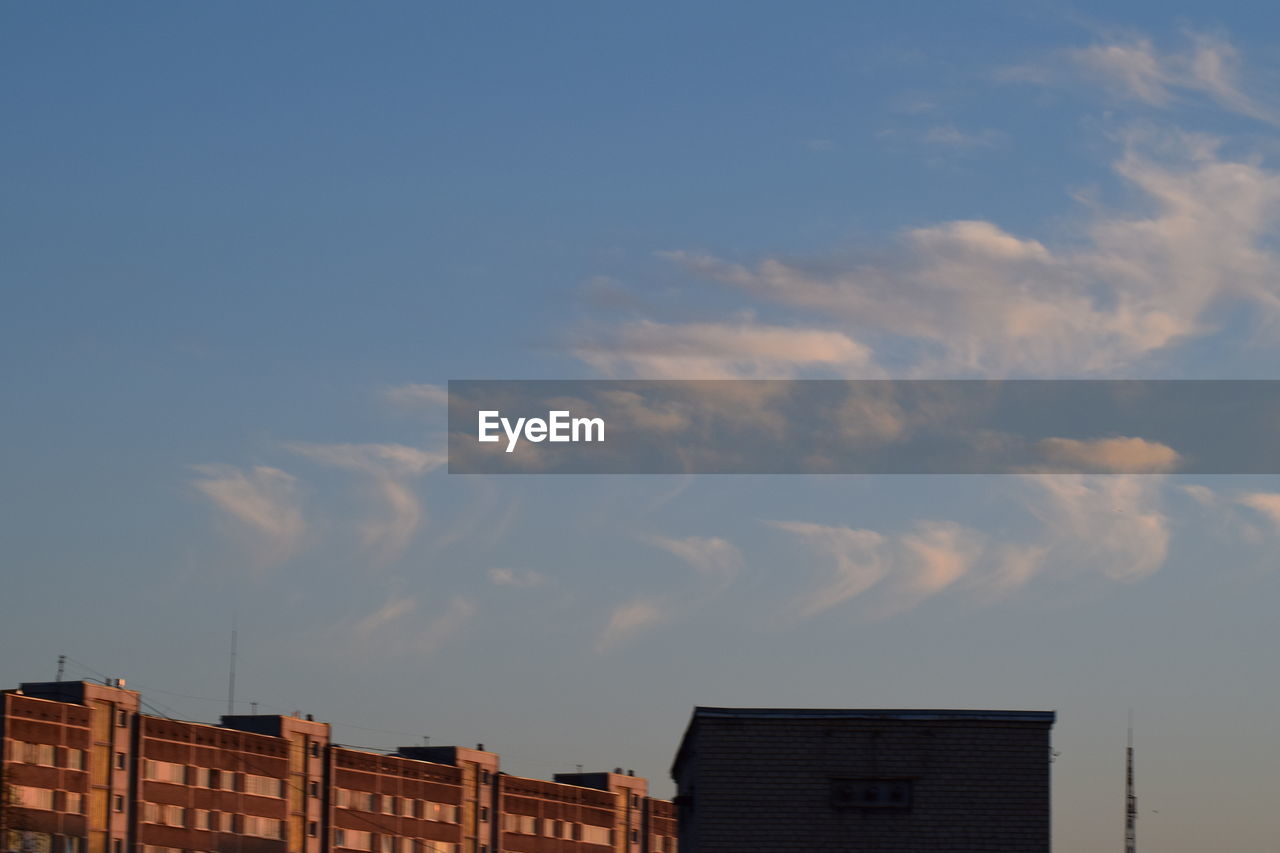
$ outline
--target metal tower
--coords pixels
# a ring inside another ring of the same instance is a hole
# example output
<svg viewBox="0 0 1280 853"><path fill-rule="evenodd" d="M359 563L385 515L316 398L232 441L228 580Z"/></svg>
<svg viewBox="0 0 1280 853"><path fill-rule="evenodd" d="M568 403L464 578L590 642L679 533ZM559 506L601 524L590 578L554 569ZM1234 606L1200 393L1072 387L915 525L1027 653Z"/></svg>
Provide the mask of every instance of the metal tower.
<svg viewBox="0 0 1280 853"><path fill-rule="evenodd" d="M1126 811L1125 834L1125 853L1136 853L1136 833L1137 803L1134 786L1134 758L1132 721L1131 718L1128 730L1128 741L1126 753Z"/></svg>

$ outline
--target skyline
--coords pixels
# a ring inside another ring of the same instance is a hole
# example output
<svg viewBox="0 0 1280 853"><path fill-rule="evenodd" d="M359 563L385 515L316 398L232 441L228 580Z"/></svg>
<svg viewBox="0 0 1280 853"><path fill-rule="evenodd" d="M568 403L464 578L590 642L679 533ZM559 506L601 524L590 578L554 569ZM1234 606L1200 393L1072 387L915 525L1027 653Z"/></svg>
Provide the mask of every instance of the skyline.
<svg viewBox="0 0 1280 853"><path fill-rule="evenodd" d="M5 570L0 677L10 684L49 678L61 653L90 677L123 677L185 719L211 719L224 708L229 638L239 633L237 704L359 722L337 739L388 747L401 735L492 746L526 777L624 764L670 794L667 764L692 707L998 707L1055 710L1054 848L1079 853L1122 841L1126 715L1136 715L1140 844L1172 852L1261 849L1280 833L1268 804L1280 755L1280 688L1270 676L1280 499L1277 477L1212 475L464 477L446 474L446 382L475 379L1274 379L1280 323L1280 34L1263 6L1141 3L811 4L800 10L749 1L732 6L507 5L483 8L388 4L9 6L3 10L4 220L5 311L0 317L5 437L0 463Z"/></svg>

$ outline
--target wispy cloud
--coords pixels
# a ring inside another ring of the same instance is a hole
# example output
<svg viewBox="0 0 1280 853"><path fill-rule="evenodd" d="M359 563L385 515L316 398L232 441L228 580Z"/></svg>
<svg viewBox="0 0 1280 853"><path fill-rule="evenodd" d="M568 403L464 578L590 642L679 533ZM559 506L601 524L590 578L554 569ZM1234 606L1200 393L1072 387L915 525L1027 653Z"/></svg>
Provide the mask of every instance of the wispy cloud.
<svg viewBox="0 0 1280 853"><path fill-rule="evenodd" d="M405 551L422 520L422 506L409 484L410 480L443 465L447 459L444 454L396 444L331 444L289 443L286 448L315 462L361 474L369 479L381 511L363 523L361 529L362 542L384 561L396 559Z"/></svg>
<svg viewBox="0 0 1280 853"><path fill-rule="evenodd" d="M1257 102L1243 90L1240 81L1240 56L1236 48L1226 39L1205 33L1190 32L1188 49L1178 52L1162 52L1147 38L1133 37L1070 51L1067 55L1075 64L1094 75L1116 92L1152 106L1165 107L1173 105L1181 94L1199 94L1209 97L1221 107L1239 114L1271 123L1277 123L1277 112Z"/></svg>
<svg viewBox="0 0 1280 853"><path fill-rule="evenodd" d="M800 537L808 547L831 560L829 574L825 581L804 593L792 603L791 608L799 618L809 618L859 595L876 585L885 577L888 567L884 551L885 537L875 531L794 521L775 521L772 526Z"/></svg>
<svg viewBox="0 0 1280 853"><path fill-rule="evenodd" d="M1122 473L1168 473L1176 468L1180 460L1179 454L1170 446L1136 437L1114 437L1087 441L1063 438L1050 438L1042 440L1038 446L1046 460L1069 469Z"/></svg>
<svg viewBox="0 0 1280 853"><path fill-rule="evenodd" d="M507 568L493 568L488 571L487 576L491 584L502 587L523 588L530 588L545 585L548 579L540 573L532 570L519 570Z"/></svg>
<svg viewBox="0 0 1280 853"><path fill-rule="evenodd" d="M1236 502L1255 511L1268 521L1274 527L1280 530L1280 493L1266 492L1251 492L1236 496Z"/></svg>
<svg viewBox="0 0 1280 853"><path fill-rule="evenodd" d="M607 341L579 342L574 349L579 358L607 376L630 376L653 379L787 378L804 368L819 368L838 373L859 374L866 371L870 363L870 350L844 333L829 330L766 325L750 320L728 323L690 323L672 324L643 320L615 329Z"/></svg>
<svg viewBox="0 0 1280 853"><path fill-rule="evenodd" d="M238 537L242 539L260 565L269 566L285 562L296 554L302 543L306 528L300 505L300 496L296 478L277 468L258 466L246 470L224 465L199 465L194 468L201 476L191 484L233 523Z"/></svg>
<svg viewBox="0 0 1280 853"><path fill-rule="evenodd" d="M655 626L667 617L667 609L665 603L660 599L649 597L636 597L620 604L611 612L608 622L598 636L596 646L598 652L606 652L639 633Z"/></svg>
<svg viewBox="0 0 1280 853"><path fill-rule="evenodd" d="M821 557L824 576L798 594L786 607L787 615L804 620L863 596L871 598L862 612L879 617L901 613L935 596L952 591L988 601L1001 599L1046 574L1059 583L1081 582L1091 577L1122 582L1137 582L1155 573L1167 559L1172 524L1161 508L1163 478L1150 476L1054 474L1019 477L1022 489L1016 500L1041 522L1033 537L1017 542L949 520L918 520L899 533L793 521L769 523L800 538L806 548Z"/></svg>
<svg viewBox="0 0 1280 853"><path fill-rule="evenodd" d="M1280 176L1257 163L1221 158L1214 140L1192 135L1160 136L1134 132L1126 139L1124 155L1113 165L1116 176L1146 196L1154 211L1137 217L1095 208L1081 238L1057 248L982 220L952 221L906 231L890 256L804 262L771 257L749 266L701 252L673 252L666 255L694 274L809 317L777 337L735 336L731 353L723 336L703 327L630 324L617 330L618 348L608 357L587 359L610 374L622 373L621 365L667 377L813 373L854 377L889 374L930 376L1111 375L1132 369L1154 354L1215 331L1213 311L1233 301L1251 305L1263 316L1280 316L1280 261L1269 245L1280 207ZM679 357L697 352L703 361Z"/></svg>
<svg viewBox="0 0 1280 853"><path fill-rule="evenodd" d="M742 554L732 543L720 537L699 537L671 538L654 535L645 538L649 543L672 554L685 562L719 591L725 589L735 581L743 568Z"/></svg>
<svg viewBox="0 0 1280 853"><path fill-rule="evenodd" d="M1046 474L1025 477L1030 487L1028 506L1044 525L1044 544L1051 549L1047 556L1062 570L1070 569L1080 573L1099 573L1111 580L1130 582L1139 581L1155 573L1167 560L1171 535L1171 521L1161 508L1165 479L1159 476Z"/></svg>
<svg viewBox="0 0 1280 853"><path fill-rule="evenodd" d="M434 653L464 628L475 616L476 606L464 596L453 596L441 611L431 614L424 614L418 600L414 596L394 595L373 611L351 623L343 631L354 648L367 652L372 650L395 655L428 655Z"/></svg>
<svg viewBox="0 0 1280 853"><path fill-rule="evenodd" d="M628 320L571 347L578 358L605 376L660 378L839 376L846 378L1012 376L1115 376L1161 367L1183 345L1220 333L1223 318L1234 308L1246 307L1270 335L1280 324L1280 256L1274 248L1280 213L1280 174L1255 157L1226 155L1220 139L1163 126L1114 124L1125 129L1109 138L1118 151L1109 170L1131 204L1110 205L1075 194L1083 204L1050 239L981 218L944 221L904 230L882 251L858 251L804 258L775 254L742 259L706 251L670 251L661 254L696 278L722 284L743 298L736 321ZM1273 122L1276 112L1249 95L1237 50L1224 38L1191 32L1182 51L1163 51L1142 37L1114 40L1059 54L1055 66L1005 75L1042 83L1057 75L1098 80L1141 105L1165 107L1196 94L1227 111ZM934 123L923 136L933 146L982 147L1000 143L999 130L966 130L953 123Z"/></svg>

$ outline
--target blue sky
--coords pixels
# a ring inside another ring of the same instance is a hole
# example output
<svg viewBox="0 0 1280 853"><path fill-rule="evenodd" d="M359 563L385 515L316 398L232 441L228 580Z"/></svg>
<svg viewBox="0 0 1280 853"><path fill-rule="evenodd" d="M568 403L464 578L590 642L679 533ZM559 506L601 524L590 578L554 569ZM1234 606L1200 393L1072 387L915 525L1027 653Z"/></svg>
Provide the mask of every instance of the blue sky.
<svg viewBox="0 0 1280 853"><path fill-rule="evenodd" d="M239 699L340 722L339 741L382 748L418 739L490 746L519 774L541 776L586 767L633 767L670 793L664 774L692 705L1056 708L1055 847L1067 853L1117 844L1122 830L1124 725L1129 708L1137 717L1142 843L1170 851L1261 849L1276 837L1277 689L1272 658L1280 482L1268 477L452 478L442 472L442 383L461 378L901 377L1276 378L1280 221L1280 31L1265 4L738 3L8 5L1 12L4 310L0 315L5 440L0 458L5 584L0 681L51 678L58 653L72 656L72 675L121 675L173 715L210 720L222 710L230 629L240 630Z"/></svg>

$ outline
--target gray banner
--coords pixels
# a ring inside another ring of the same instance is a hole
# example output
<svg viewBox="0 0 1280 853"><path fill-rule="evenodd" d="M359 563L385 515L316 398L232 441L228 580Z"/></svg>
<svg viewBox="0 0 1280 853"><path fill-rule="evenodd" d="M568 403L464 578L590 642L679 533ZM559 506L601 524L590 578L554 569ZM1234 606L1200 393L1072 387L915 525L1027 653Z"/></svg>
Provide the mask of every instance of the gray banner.
<svg viewBox="0 0 1280 853"><path fill-rule="evenodd" d="M915 474L1105 473L1280 474L1280 380L1009 380L1001 381L897 380L700 380L678 381L468 380L449 382L449 473L459 474Z"/></svg>

